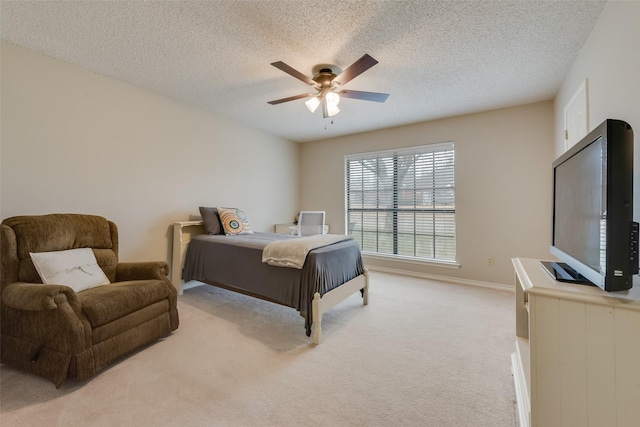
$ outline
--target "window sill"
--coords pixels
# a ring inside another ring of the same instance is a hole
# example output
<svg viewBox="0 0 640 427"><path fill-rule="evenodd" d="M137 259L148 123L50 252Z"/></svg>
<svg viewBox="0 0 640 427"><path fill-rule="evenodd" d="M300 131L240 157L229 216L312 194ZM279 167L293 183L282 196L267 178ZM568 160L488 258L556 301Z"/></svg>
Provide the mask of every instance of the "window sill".
<svg viewBox="0 0 640 427"><path fill-rule="evenodd" d="M366 252L362 252L363 259L390 261L416 265L438 267L454 269L460 269L460 264L454 261L445 261L422 259L410 257L394 255L388 255Z"/></svg>

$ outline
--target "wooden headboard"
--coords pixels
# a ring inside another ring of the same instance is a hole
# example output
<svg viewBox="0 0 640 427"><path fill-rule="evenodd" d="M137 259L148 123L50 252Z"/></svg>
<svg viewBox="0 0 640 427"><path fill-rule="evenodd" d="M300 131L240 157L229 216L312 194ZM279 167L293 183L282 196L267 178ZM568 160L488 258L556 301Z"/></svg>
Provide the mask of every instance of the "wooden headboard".
<svg viewBox="0 0 640 427"><path fill-rule="evenodd" d="M182 271L187 247L192 237L193 236L205 233L202 219L194 221L182 221L173 223L173 250L171 272L171 281L178 291L179 296L183 294L184 283L182 279Z"/></svg>

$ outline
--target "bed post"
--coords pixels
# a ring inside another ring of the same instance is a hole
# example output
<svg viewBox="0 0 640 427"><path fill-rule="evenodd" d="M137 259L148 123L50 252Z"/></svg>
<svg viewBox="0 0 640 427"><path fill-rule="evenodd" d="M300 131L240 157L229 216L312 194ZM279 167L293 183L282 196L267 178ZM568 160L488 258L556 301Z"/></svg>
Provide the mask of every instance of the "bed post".
<svg viewBox="0 0 640 427"><path fill-rule="evenodd" d="M367 268L365 268L364 271L364 278L365 284L363 290L363 305L368 305L368 301L369 283L369 272Z"/></svg>
<svg viewBox="0 0 640 427"><path fill-rule="evenodd" d="M316 345L320 344L322 337L322 326L321 328L322 320L321 304L321 300L320 293L316 292L313 299L312 303L313 319L313 341Z"/></svg>

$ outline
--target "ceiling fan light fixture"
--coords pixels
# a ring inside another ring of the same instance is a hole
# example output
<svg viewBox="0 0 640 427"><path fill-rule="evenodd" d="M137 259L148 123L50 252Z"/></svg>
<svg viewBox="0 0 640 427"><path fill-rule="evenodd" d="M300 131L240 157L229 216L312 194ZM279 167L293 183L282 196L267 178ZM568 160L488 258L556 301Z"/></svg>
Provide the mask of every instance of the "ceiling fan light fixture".
<svg viewBox="0 0 640 427"><path fill-rule="evenodd" d="M340 111L338 107L340 100L340 96L336 93L332 91L330 87L326 87L328 88L323 89L322 94L323 101L325 104L323 111L326 117L331 117L337 115Z"/></svg>
<svg viewBox="0 0 640 427"><path fill-rule="evenodd" d="M319 97L315 96L304 102L306 106L309 110L309 111L313 113L321 103Z"/></svg>
<svg viewBox="0 0 640 427"><path fill-rule="evenodd" d="M327 104L336 106L338 105L340 101L340 97L337 93L333 92L328 92L326 95Z"/></svg>
<svg viewBox="0 0 640 427"><path fill-rule="evenodd" d="M327 102L327 116L331 117L337 115L340 111L338 107L336 102L335 104Z"/></svg>

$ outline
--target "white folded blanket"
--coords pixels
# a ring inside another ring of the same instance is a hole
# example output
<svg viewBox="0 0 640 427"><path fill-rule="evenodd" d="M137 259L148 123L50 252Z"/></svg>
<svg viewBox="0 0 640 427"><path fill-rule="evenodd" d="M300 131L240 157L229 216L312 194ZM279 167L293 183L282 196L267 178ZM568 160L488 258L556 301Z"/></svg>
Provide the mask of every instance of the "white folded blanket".
<svg viewBox="0 0 640 427"><path fill-rule="evenodd" d="M325 234L323 235L317 235L302 237L294 239L279 240L268 243L263 250L262 262L275 266L295 268L302 269L307 255L309 251L317 248L326 246L346 240L352 239L352 236L342 235Z"/></svg>

